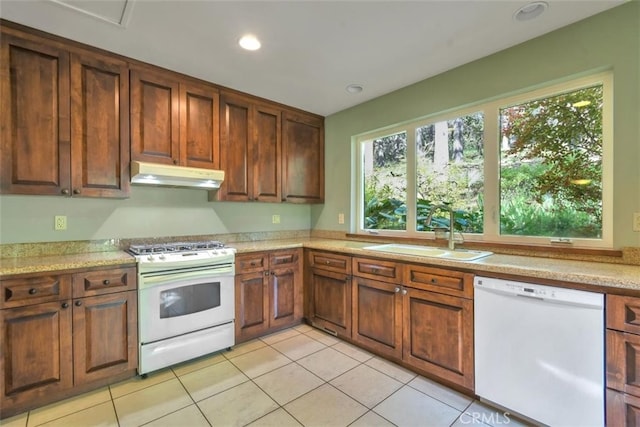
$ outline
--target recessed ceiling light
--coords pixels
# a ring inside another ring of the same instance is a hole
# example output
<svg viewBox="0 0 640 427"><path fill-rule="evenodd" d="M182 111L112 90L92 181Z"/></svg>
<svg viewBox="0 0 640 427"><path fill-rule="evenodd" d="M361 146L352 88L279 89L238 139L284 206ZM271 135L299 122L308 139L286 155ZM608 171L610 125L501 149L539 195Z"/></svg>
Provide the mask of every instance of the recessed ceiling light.
<svg viewBox="0 0 640 427"><path fill-rule="evenodd" d="M548 3L541 1L534 1L527 4L521 7L514 13L513 18L518 21L525 21L533 19L541 15L548 7Z"/></svg>
<svg viewBox="0 0 640 427"><path fill-rule="evenodd" d="M249 34L244 36L240 38L239 43L239 44L242 48L247 50L254 51L260 49L261 45L260 41L253 35Z"/></svg>
<svg viewBox="0 0 640 427"><path fill-rule="evenodd" d="M361 85L355 84L351 84L346 87L346 91L352 94L356 94L362 92L363 90L363 86Z"/></svg>

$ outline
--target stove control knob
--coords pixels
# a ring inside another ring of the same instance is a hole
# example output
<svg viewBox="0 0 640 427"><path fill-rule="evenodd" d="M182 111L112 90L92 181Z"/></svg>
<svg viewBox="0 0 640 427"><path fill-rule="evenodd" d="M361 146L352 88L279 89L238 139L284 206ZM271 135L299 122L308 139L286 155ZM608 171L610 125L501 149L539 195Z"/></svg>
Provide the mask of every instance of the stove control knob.
<svg viewBox="0 0 640 427"><path fill-rule="evenodd" d="M227 254L227 251L226 250L222 250L221 249L220 254L225 255Z"/></svg>
<svg viewBox="0 0 640 427"><path fill-rule="evenodd" d="M150 255L147 257L148 261L153 261L154 259L152 255Z"/></svg>
<svg viewBox="0 0 640 427"><path fill-rule="evenodd" d="M159 258L161 260L165 260L166 259L165 255L160 255Z"/></svg>

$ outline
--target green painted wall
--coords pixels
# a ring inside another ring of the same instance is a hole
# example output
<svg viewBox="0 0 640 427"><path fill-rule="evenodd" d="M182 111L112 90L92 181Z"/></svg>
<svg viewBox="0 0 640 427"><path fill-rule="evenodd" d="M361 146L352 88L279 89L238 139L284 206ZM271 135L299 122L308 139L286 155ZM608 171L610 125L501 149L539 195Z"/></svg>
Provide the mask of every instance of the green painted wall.
<svg viewBox="0 0 640 427"><path fill-rule="evenodd" d="M585 20L516 46L327 117L325 124L327 203L311 208L311 224L315 229L350 231L352 208L352 165L353 157L352 136L412 119L463 106L576 76L607 69L614 70L614 242L615 247L640 246L640 233L632 231L632 212L640 212L640 2L635 0ZM342 211L348 219L344 225L338 225L338 215Z"/></svg>
<svg viewBox="0 0 640 427"><path fill-rule="evenodd" d="M310 207L305 205L262 203L207 202L207 192L202 190L144 187L132 186L131 198L121 200L70 198L42 196L0 196L0 243L13 243L147 237L202 235L264 231L299 230L309 230ZM69 228L65 231L53 231L54 215L66 215ZM272 224L273 214L281 215L281 224Z"/></svg>

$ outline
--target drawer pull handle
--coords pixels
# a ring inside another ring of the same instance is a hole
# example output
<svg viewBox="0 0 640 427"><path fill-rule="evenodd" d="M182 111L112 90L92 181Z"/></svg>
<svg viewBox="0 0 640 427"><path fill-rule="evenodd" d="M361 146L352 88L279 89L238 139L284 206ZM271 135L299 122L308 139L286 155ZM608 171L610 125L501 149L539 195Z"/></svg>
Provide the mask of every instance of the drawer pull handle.
<svg viewBox="0 0 640 427"><path fill-rule="evenodd" d="M256 265L256 263L254 262L250 262L250 264L252 267Z"/></svg>
<svg viewBox="0 0 640 427"><path fill-rule="evenodd" d="M105 286L110 284L110 281L108 279L104 279L106 280L103 280L103 285L105 285Z"/></svg>
<svg viewBox="0 0 640 427"><path fill-rule="evenodd" d="M69 304L66 302L65 302L61 304L61 306L64 310L65 309L69 307Z"/></svg>
<svg viewBox="0 0 640 427"><path fill-rule="evenodd" d="M31 295L33 295L37 293L38 292L36 288L30 288L28 292Z"/></svg>
<svg viewBox="0 0 640 427"><path fill-rule="evenodd" d="M82 301L78 300L75 302L75 305L79 307L80 306L82 305Z"/></svg>

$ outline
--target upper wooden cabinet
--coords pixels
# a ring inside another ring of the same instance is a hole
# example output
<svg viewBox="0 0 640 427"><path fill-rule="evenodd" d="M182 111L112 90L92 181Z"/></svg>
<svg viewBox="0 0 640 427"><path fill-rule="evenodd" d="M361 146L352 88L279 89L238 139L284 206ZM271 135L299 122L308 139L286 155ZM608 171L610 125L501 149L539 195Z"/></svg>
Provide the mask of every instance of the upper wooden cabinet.
<svg viewBox="0 0 640 427"><path fill-rule="evenodd" d="M66 49L64 45L31 35L20 36L2 26L0 89L2 102L0 162L2 167L0 189L3 193L18 194L65 195L96 197L127 197L129 193L129 132L128 70L126 62L92 52L75 49Z"/></svg>
<svg viewBox="0 0 640 427"><path fill-rule="evenodd" d="M210 169L220 169L219 142L219 90L213 86L188 80L177 74L168 71L152 70L145 68L131 68L131 159L135 160Z"/></svg>
<svg viewBox="0 0 640 427"><path fill-rule="evenodd" d="M324 121L321 117L297 113L290 111L284 111L283 116L282 144L283 148L283 189L282 197L283 201L298 203L324 203Z"/></svg>
<svg viewBox="0 0 640 427"><path fill-rule="evenodd" d="M221 100L221 167L225 172L225 179L218 193L218 200L279 202L281 198L281 113L279 109L254 102L248 98L223 93Z"/></svg>

